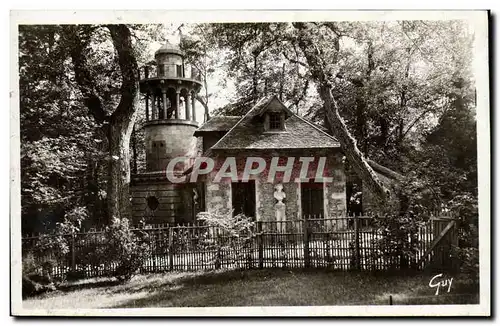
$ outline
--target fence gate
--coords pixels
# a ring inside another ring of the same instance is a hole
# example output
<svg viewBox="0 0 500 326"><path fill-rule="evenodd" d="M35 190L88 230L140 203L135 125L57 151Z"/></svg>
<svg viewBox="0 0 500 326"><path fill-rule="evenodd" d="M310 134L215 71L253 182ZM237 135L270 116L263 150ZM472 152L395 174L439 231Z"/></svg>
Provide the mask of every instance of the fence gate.
<svg viewBox="0 0 500 326"><path fill-rule="evenodd" d="M436 269L441 271L452 270L456 267L456 263L452 257L452 247L458 245L458 237L456 223L454 220L447 218L432 218L432 228L433 240L429 247L426 250L424 254L419 261L417 265L430 270Z"/></svg>

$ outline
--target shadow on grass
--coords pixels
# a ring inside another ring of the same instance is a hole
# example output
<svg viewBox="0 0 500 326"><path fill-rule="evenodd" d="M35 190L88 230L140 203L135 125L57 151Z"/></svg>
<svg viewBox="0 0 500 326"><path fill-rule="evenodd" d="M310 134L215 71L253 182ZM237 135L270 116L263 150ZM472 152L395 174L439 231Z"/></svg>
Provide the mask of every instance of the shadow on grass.
<svg viewBox="0 0 500 326"><path fill-rule="evenodd" d="M212 271L201 274L189 275L183 275L172 281L163 282L159 281L152 282L147 285L116 289L116 293L136 291L138 292L147 291L151 293L149 296L143 298L130 300L108 308L158 307L205 307L228 306L239 306L252 305L252 298L266 292L267 285L259 285L259 283L268 282L274 278L278 278L281 276L276 271L258 270L253 271ZM277 300L275 304L281 304Z"/></svg>
<svg viewBox="0 0 500 326"><path fill-rule="evenodd" d="M123 284L117 283L113 284L108 292L115 294L141 292L170 291L174 288L194 287L204 285L215 285L238 281L242 281L251 278L264 278L268 276L277 276L276 271L260 270L245 271L243 270L221 270L217 271L212 271L185 273L178 273L152 274L146 276L143 282L131 280L132 282Z"/></svg>
<svg viewBox="0 0 500 326"><path fill-rule="evenodd" d="M428 287L429 275L409 272L404 275L397 273L373 273L350 271L335 271L319 269L298 269L288 270L266 269L268 270L222 271L215 271L193 274L181 274L172 280L165 282L160 280L139 286L118 288L116 292L146 291L150 294L145 297L126 301L108 308L161 307L208 307L231 306L270 306L283 305L292 306L315 305L387 305L389 295L396 294L401 301L394 304L451 304L476 303L477 288L457 283L454 296L436 298L432 297L433 290Z"/></svg>
<svg viewBox="0 0 500 326"><path fill-rule="evenodd" d="M392 273L388 272L342 271L317 268L305 269L228 270L187 272L172 272L161 274L138 275L127 283L120 283L111 279L102 280L96 279L60 287L62 292L73 292L72 297L82 301L82 307L89 301L95 303L103 299L101 308L183 307L255 306L300 306L309 305L313 306L324 305L332 306L353 305L388 305L391 295L395 305L412 304L458 304L477 303L479 289L463 275L457 275L451 292L438 298L434 297L435 289L429 287L429 281L433 275L428 273L402 272ZM50 300L68 300L66 296L56 297ZM79 290L89 289L80 295Z"/></svg>
<svg viewBox="0 0 500 326"><path fill-rule="evenodd" d="M121 284L119 281L115 280L102 280L104 281L90 282L85 283L67 284L61 284L57 289L62 292L71 292L83 290L88 289L93 289L109 287L113 287Z"/></svg>

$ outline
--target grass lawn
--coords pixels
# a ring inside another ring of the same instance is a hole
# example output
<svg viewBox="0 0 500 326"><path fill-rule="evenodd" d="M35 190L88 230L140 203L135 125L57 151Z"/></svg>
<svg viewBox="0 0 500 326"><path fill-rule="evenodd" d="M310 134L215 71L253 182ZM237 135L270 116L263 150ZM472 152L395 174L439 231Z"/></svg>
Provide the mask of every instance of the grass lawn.
<svg viewBox="0 0 500 326"><path fill-rule="evenodd" d="M364 272L341 272L317 270L265 270L167 273L135 276L128 284L118 284L110 279L91 279L61 286L60 290L24 300L22 305L26 309L108 308L163 307L256 306L335 305L389 305L389 296L392 295L394 304L479 304L479 290L464 277L455 275L450 292L442 288L439 295L435 295L436 288L429 288L429 281L434 275L426 274L404 275L406 276L383 274L375 275Z"/></svg>

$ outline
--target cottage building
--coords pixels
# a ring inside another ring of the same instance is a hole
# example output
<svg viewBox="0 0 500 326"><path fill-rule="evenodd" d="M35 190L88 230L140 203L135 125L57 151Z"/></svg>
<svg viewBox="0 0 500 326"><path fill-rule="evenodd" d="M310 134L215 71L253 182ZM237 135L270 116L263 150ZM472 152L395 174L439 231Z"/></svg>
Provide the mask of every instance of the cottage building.
<svg viewBox="0 0 500 326"><path fill-rule="evenodd" d="M205 203L207 211L232 210L234 214L242 213L262 221L271 221L276 219L277 203L284 203L284 214L287 220L301 219L305 216L319 218L339 216L346 216L346 181L344 171L343 156L338 141L318 126L293 113L275 95L261 99L244 117L214 117L194 133L202 140L204 155L215 160L214 169L201 180L205 186ZM261 172L245 176L245 167L251 167L252 158L261 158L265 163ZM234 158L236 170L235 176L217 179L217 175L222 169L229 170L230 164L224 163Z"/></svg>
<svg viewBox="0 0 500 326"><path fill-rule="evenodd" d="M290 221L305 218L328 218L346 216L346 179L343 154L339 142L321 127L293 113L275 96L269 96L261 99L242 116L214 116L200 127L196 119L195 98L201 87L199 73L185 61L184 54L177 46L168 43L156 51L154 65L144 67L141 73L140 88L145 106L146 120L144 124L146 155L146 171L133 175L131 179L131 200L134 223L140 220L153 224L193 222L200 211L224 211L234 214L242 213L259 221L272 221L277 219ZM382 179L394 180L396 174L372 162L372 166ZM213 162L213 169L203 174L197 171L203 158ZM370 197L365 188L366 197L362 205L370 210ZM173 182L169 175L178 178L181 182Z"/></svg>

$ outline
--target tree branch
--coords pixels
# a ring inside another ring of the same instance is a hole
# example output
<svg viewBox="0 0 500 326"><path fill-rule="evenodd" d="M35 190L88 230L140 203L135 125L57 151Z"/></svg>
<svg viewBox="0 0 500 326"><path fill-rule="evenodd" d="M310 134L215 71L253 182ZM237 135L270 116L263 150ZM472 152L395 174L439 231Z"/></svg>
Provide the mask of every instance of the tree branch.
<svg viewBox="0 0 500 326"><path fill-rule="evenodd" d="M118 25L107 25L106 27L109 29L113 43L118 55L118 61L120 68L122 77L121 92L121 97L118 106L112 115L112 118L130 116L134 113L134 102L136 99L138 88L138 65L133 50L130 30L126 25L120 24Z"/></svg>
<svg viewBox="0 0 500 326"><path fill-rule="evenodd" d="M298 60L293 59L289 57L286 53L286 51L283 51L282 53L286 60L287 59L289 62L294 63L301 65L305 67L307 67L307 64L304 63Z"/></svg>
<svg viewBox="0 0 500 326"><path fill-rule="evenodd" d="M407 128L406 131L404 131L401 137L400 141L403 139L416 123L422 119L426 114L432 111L432 109L427 109L411 122Z"/></svg>
<svg viewBox="0 0 500 326"><path fill-rule="evenodd" d="M83 102L97 122L102 123L109 120L109 119L103 107L101 99L95 87L96 83L88 67L87 59L85 55L85 50L90 40L90 34L93 30L87 30L79 26L67 25L63 25L63 34L66 40L69 44L70 53L75 73L75 79L78 85L79 89L83 96Z"/></svg>

